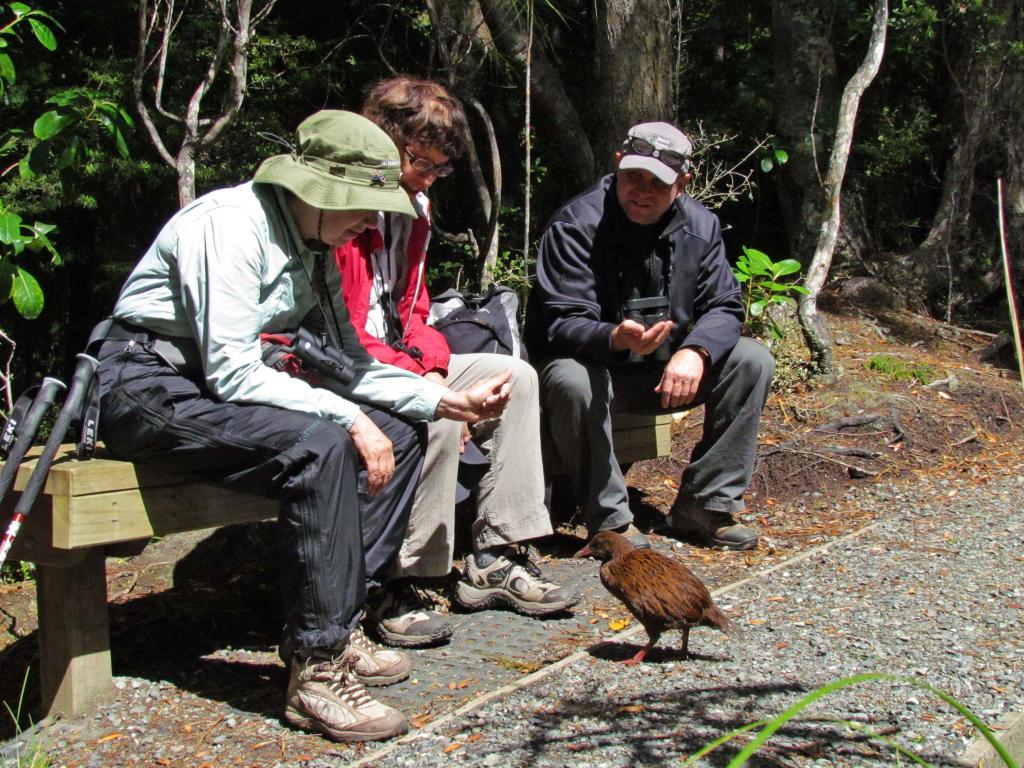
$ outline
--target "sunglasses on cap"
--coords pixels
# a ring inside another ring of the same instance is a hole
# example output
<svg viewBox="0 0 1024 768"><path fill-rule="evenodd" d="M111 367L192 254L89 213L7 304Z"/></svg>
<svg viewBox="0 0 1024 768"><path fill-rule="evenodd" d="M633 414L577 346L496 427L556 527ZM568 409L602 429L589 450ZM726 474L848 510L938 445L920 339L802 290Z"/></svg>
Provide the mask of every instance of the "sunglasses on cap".
<svg viewBox="0 0 1024 768"><path fill-rule="evenodd" d="M454 171L454 167L451 163L435 164L423 157L416 155L406 148L405 152L411 167L415 170L422 173L434 172L438 177L447 177Z"/></svg>
<svg viewBox="0 0 1024 768"><path fill-rule="evenodd" d="M688 167L688 157L676 151L656 148L653 144L639 137L630 137L622 144L626 154L633 154L644 156L653 157L677 172L684 172Z"/></svg>

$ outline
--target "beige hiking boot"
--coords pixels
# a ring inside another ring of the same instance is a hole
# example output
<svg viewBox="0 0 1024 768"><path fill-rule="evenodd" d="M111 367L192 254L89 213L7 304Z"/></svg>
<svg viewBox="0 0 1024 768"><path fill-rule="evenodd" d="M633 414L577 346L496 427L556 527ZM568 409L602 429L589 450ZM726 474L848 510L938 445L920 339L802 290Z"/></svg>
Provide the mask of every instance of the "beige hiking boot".
<svg viewBox="0 0 1024 768"><path fill-rule="evenodd" d="M535 617L540 617L566 611L580 602L581 596L555 584L544 580L540 569L528 556L525 549L510 547L505 554L497 557L493 563L484 568L478 567L474 554L466 555L465 574L456 587L455 599L458 604L468 610L479 610L504 606L520 614Z"/></svg>
<svg viewBox="0 0 1024 768"><path fill-rule="evenodd" d="M401 712L378 702L372 698L342 655L334 656L325 649L316 651L306 660L293 656L284 718L291 726L321 733L335 741L362 741L388 739L408 731L408 722Z"/></svg>
<svg viewBox="0 0 1024 768"><path fill-rule="evenodd" d="M372 641L365 633L361 626L357 625L350 634L348 642L342 655L342 662L350 665L358 678L366 686L387 686L398 682L408 677L411 671L412 664L407 654L386 648Z"/></svg>

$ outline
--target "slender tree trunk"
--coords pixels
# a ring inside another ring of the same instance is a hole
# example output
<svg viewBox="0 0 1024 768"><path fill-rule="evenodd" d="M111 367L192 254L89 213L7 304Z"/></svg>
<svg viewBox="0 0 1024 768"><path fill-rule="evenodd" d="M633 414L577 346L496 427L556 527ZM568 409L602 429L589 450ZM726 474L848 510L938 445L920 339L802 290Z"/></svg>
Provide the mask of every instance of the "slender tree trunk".
<svg viewBox="0 0 1024 768"><path fill-rule="evenodd" d="M803 285L810 291L800 301L798 314L804 335L818 370L827 378L833 375L833 342L823 317L817 313L816 300L828 276L840 226L840 196L855 125L855 120L861 97L879 71L885 48L888 16L888 0L876 0L872 31L865 59L845 87L841 101L837 128L825 183L827 198L827 210L820 232L817 246Z"/></svg>
<svg viewBox="0 0 1024 768"><path fill-rule="evenodd" d="M181 75L166 71L175 29L185 11L183 5L176 8L175 0L140 0L138 12L138 41L133 79L133 89L137 111L150 139L161 157L178 175L179 202L182 207L195 199L195 165L197 153L217 140L234 119L243 103L247 82L248 49L253 30L272 10L277 0L264 0L262 7L253 12L254 0L217 0L214 6L217 14L217 39L206 61L200 63L205 69L189 96L183 110L177 111L164 103L164 87L169 78ZM226 73L228 80L225 98L214 113L204 117L203 102L221 73ZM165 137L166 125L174 126L171 132L180 135L178 152L171 152L170 138ZM163 132L158 122L164 123Z"/></svg>

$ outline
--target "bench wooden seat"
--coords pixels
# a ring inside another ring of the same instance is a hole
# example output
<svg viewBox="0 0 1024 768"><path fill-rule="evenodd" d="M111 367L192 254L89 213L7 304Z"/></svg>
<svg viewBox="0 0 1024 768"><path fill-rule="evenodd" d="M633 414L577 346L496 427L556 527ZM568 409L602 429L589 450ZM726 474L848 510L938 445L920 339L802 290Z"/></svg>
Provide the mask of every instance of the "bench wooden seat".
<svg viewBox="0 0 1024 768"><path fill-rule="evenodd" d="M113 459L100 447L95 458L84 462L73 459L73 445L64 445L51 468L45 486L15 542L9 559L36 562L39 632L41 701L47 714L82 714L113 693L105 567L105 557L138 554L152 537L277 517L278 502L190 481L166 461L143 466ZM669 454L671 417L620 414L615 417L615 446L620 461L626 463ZM38 448L21 465L14 485L0 510L6 523L34 466Z"/></svg>
<svg viewBox="0 0 1024 768"><path fill-rule="evenodd" d="M671 452L671 436L672 414L649 414L615 413L612 418L614 447L616 457L619 463L625 465L641 460L668 456Z"/></svg>
<svg viewBox="0 0 1024 768"><path fill-rule="evenodd" d="M72 458L73 445L64 445L51 468L45 486L15 542L10 559L36 562L42 708L48 713L81 714L113 693L106 586L105 557L139 553L151 537L277 517L277 502L188 481L164 466L140 466L108 457L101 448L89 462ZM3 520L8 518L35 464L31 452L20 468L13 489L3 504Z"/></svg>

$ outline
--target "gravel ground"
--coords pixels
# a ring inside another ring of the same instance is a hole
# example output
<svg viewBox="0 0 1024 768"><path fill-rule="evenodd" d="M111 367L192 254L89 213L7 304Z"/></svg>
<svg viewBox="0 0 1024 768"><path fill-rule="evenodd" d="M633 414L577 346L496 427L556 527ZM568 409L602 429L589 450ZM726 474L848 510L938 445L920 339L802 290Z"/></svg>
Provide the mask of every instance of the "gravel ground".
<svg viewBox="0 0 1024 768"><path fill-rule="evenodd" d="M704 629L693 631L690 647L697 657L683 661L673 651L679 635L669 632L644 665L619 667L647 638L637 625L616 634L604 619L590 618L585 631L605 640L504 688L492 680L488 693L451 715L436 719L404 741L350 748L283 728L275 715L284 672L260 658L252 668L254 697L269 690L276 696L265 708L234 699L229 703L149 679L118 676L118 703L83 720L51 723L29 737L46 746L53 768L115 765L220 766L242 734L252 747L250 766L289 768L322 768L357 764L379 766L593 766L673 765L731 728L780 712L818 685L858 672L884 672L917 677L951 693L992 724L1011 711L1024 712L1024 545L1024 465L954 480L931 477L908 483L877 484L857 494L857 506L873 511L878 521L859 532L770 567L756 567L751 577L719 589L716 598L743 633L735 639ZM811 706L807 718L780 731L754 764L777 766L866 766L894 764L892 753L833 722L835 718L855 721L907 746L936 765L951 765L974 735L962 717L928 692L889 682L873 682L844 689ZM0 746L0 765L14 765L25 738ZM560 561L563 566L596 575L596 562ZM706 764L721 765L738 747L725 747ZM190 713L169 723L162 710Z"/></svg>
<svg viewBox="0 0 1024 768"><path fill-rule="evenodd" d="M986 484L925 481L910 488L879 485L870 490L867 502L877 505L881 520L864 531L719 591L717 599L744 632L735 641L705 629L692 633L690 647L700 656L684 662L665 650L637 668L615 666L645 638L642 629L628 631L531 678L533 684L458 715L362 759L367 766L425 768L456 763L499 766L604 766L671 765L733 727L780 712L816 686L854 673L883 672L916 677L954 695L990 724L1024 707L1024 555L1024 467ZM852 720L883 733L937 765L952 764L974 735L968 723L937 697L908 685L875 681L847 688L813 704L803 721L780 730L758 762L763 765L837 766L892 765L894 755L878 742L860 740L832 719ZM721 755L704 764L724 765Z"/></svg>

